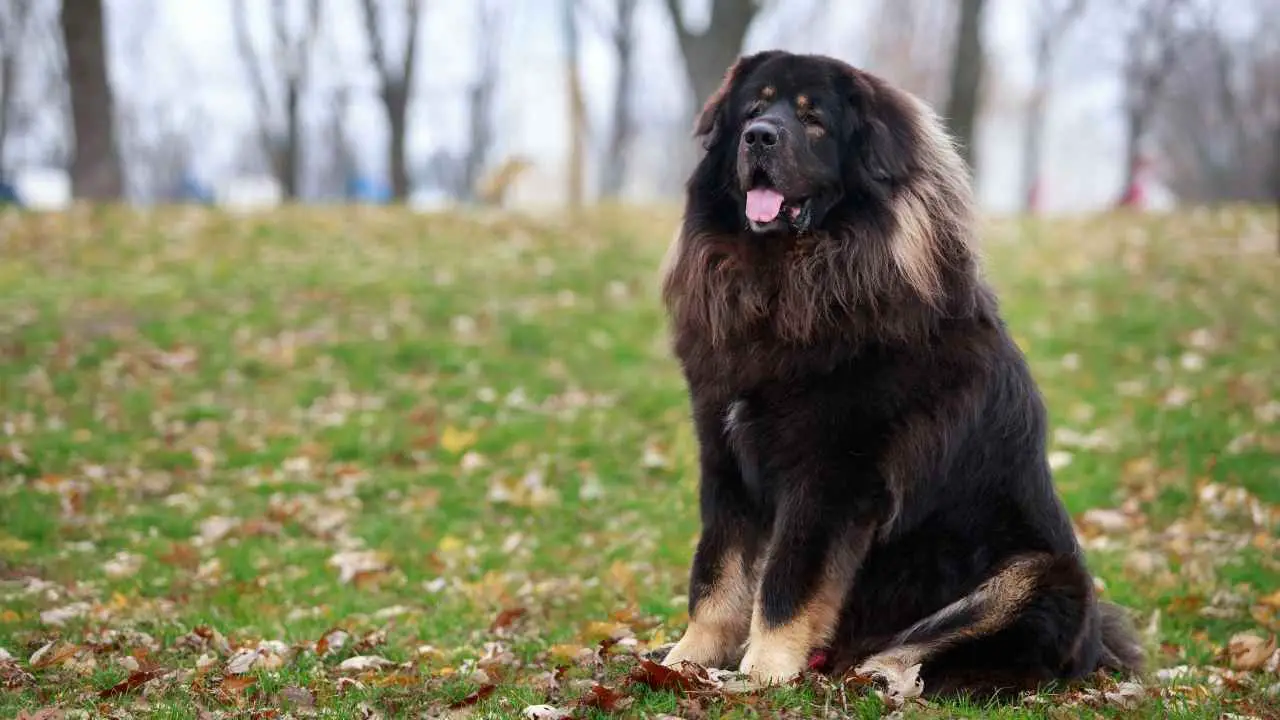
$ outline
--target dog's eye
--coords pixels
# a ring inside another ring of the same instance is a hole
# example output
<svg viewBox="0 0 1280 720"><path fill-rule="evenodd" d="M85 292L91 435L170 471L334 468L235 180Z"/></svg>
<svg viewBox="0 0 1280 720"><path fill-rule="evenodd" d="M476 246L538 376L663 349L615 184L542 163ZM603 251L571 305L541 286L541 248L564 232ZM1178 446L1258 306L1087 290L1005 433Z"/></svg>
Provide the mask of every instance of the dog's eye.
<svg viewBox="0 0 1280 720"><path fill-rule="evenodd" d="M821 128L822 124L821 120L817 115L811 114L806 114L799 117L802 123L807 126Z"/></svg>
<svg viewBox="0 0 1280 720"><path fill-rule="evenodd" d="M746 113L746 119L753 119L761 115L763 111L762 107L757 104L749 107Z"/></svg>

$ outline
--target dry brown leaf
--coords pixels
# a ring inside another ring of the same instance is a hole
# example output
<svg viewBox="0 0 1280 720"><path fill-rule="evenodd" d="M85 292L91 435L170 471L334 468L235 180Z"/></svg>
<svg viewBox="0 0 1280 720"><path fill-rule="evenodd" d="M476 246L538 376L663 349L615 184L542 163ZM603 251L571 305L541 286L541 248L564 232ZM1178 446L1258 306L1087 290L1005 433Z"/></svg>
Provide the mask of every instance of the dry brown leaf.
<svg viewBox="0 0 1280 720"><path fill-rule="evenodd" d="M493 633L507 628L523 616L527 614L526 608L520 607L510 607L502 610L495 618L492 622L489 628L489 632Z"/></svg>
<svg viewBox="0 0 1280 720"><path fill-rule="evenodd" d="M528 720L563 720L572 717L573 713L570 711L563 710L550 705L541 704L543 705L532 705L525 707L522 711L522 716Z"/></svg>
<svg viewBox="0 0 1280 720"><path fill-rule="evenodd" d="M339 664L338 670L345 672L361 672L380 669L393 666L395 663L383 657L371 655L358 655L346 659Z"/></svg>
<svg viewBox="0 0 1280 720"><path fill-rule="evenodd" d="M467 696L449 705L449 709L458 709L475 705L493 693L497 686L491 683L488 683L483 685L475 691Z"/></svg>
<svg viewBox="0 0 1280 720"><path fill-rule="evenodd" d="M310 709L314 707L315 703L315 697L313 693L305 688L294 686L289 686L281 690L279 694L280 698L293 706L304 709Z"/></svg>
<svg viewBox="0 0 1280 720"><path fill-rule="evenodd" d="M1276 637L1263 638L1253 633L1247 633L1234 634L1229 640L1226 650L1231 668L1243 671L1252 671L1263 667L1276 647Z"/></svg>
<svg viewBox="0 0 1280 720"><path fill-rule="evenodd" d="M615 712L625 709L633 702L633 698L627 697L612 688L595 683L588 691L586 695L579 700L579 707L598 709L605 712Z"/></svg>
<svg viewBox="0 0 1280 720"><path fill-rule="evenodd" d="M163 674L164 670L157 667L147 668L132 673L124 680L111 687L99 692L99 698L106 699L132 692L147 683Z"/></svg>

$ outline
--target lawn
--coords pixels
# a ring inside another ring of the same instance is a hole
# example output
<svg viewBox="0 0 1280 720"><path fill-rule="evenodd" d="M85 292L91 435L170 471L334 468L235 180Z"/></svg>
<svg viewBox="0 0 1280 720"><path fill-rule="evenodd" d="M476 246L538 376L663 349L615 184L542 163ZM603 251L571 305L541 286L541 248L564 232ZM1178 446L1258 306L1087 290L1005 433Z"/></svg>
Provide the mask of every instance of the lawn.
<svg viewBox="0 0 1280 720"><path fill-rule="evenodd" d="M657 268L678 216L675 209L599 210L581 219L418 215L392 209L295 209L241 217L204 210L85 210L53 215L0 214L0 717L518 717L535 704L542 714L707 717L876 717L889 708L865 686L813 680L770 692L732 692L645 671L644 654L676 639L685 625L686 568L697 536L696 458L679 371L670 354L657 295ZM1043 221L989 220L983 234L988 273L1052 410L1055 475L1107 596L1134 609L1151 647L1153 671L1138 685L1100 679L1002 707L908 702L905 717L1123 716L1128 717L1280 717L1280 388L1280 262L1275 211L1231 209Z"/></svg>

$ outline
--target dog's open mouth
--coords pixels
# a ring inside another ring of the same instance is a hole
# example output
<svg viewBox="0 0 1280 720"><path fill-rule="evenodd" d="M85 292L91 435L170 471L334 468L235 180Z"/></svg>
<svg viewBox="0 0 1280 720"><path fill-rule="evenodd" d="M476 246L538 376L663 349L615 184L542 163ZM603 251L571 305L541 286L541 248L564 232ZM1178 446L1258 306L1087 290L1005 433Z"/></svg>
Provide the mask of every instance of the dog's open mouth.
<svg viewBox="0 0 1280 720"><path fill-rule="evenodd" d="M747 191L745 213L748 220L757 228L769 227L782 220L788 220L793 223L799 219L806 203L806 199L788 199L775 187L767 174L758 170L752 180L752 187Z"/></svg>

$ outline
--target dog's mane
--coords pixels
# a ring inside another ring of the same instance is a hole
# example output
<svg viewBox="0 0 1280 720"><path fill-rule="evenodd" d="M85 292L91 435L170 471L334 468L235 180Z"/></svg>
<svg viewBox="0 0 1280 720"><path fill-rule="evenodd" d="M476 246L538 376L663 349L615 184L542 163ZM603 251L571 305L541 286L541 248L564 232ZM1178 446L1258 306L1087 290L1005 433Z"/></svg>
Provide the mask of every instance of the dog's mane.
<svg viewBox="0 0 1280 720"><path fill-rule="evenodd" d="M696 175L688 184L686 216L662 266L662 292L678 342L703 348L696 352L767 352L770 345L816 347L833 341L842 345L868 340L913 341L947 318L972 315L991 301L978 279L972 191L963 162L934 112L924 103L873 76L849 68L860 88L871 97L864 121L908 140L911 158L886 158L903 169L888 191L880 195L849 188L829 227L782 242L752 238L743 230L726 230L716 224ZM699 131L706 132L712 127L706 116L728 97L742 61L726 74L724 84L699 118ZM710 146L703 163L719 163L714 153L727 151L730 141Z"/></svg>

